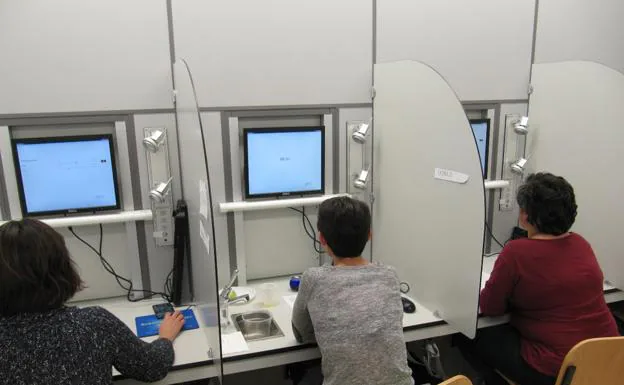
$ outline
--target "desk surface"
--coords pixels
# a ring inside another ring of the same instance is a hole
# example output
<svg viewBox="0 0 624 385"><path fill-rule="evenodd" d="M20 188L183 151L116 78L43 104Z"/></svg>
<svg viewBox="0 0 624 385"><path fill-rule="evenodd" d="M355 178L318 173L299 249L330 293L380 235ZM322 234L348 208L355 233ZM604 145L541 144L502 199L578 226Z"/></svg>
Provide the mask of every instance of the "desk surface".
<svg viewBox="0 0 624 385"><path fill-rule="evenodd" d="M229 305L230 315L258 309L268 309L285 336L265 340L248 342L248 351L223 355L223 374L228 374L312 359L320 357L319 349L314 346L299 344L295 339L291 326L291 317L292 309L284 297L295 294L289 289L288 278L272 279L252 282L247 286L256 287L269 282L277 284L280 301L279 305L268 308L261 306L257 300L241 305ZM217 376L217 369L208 356L209 344L202 328L182 332L174 343L176 355L173 369L167 377L157 384L169 384ZM457 332L417 301L414 301L418 310L412 314L405 314L403 322L406 342L452 334ZM142 315L152 314L152 305L163 300L148 300L137 303L130 303L123 299L112 299L101 301L92 301L76 304L80 306L102 306L114 314L125 323L136 333L135 318ZM605 296L608 302L624 301L624 293L605 283ZM487 327L508 322L508 317L481 317L478 323L479 327ZM496 257L488 257L484 259L482 278L482 286L491 273ZM127 384L138 383L132 380L124 379L118 383ZM236 330L232 327L222 331L228 333ZM151 341L158 337L147 337L144 341ZM120 378L118 372L114 371L115 377Z"/></svg>

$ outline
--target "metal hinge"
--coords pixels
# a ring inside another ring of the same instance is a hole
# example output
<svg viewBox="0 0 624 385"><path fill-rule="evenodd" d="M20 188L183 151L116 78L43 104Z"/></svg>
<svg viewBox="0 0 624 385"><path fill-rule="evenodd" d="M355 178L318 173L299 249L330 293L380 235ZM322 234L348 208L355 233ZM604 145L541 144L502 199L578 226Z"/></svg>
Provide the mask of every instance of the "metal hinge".
<svg viewBox="0 0 624 385"><path fill-rule="evenodd" d="M172 90L172 101L174 105L176 104L177 100L177 90L173 89L175 90Z"/></svg>
<svg viewBox="0 0 624 385"><path fill-rule="evenodd" d="M531 95L533 93L534 89L534 88L531 83L530 85L529 83L528 88L528 95Z"/></svg>
<svg viewBox="0 0 624 385"><path fill-rule="evenodd" d="M376 95L376 91L374 87L371 87L371 99L375 99Z"/></svg>

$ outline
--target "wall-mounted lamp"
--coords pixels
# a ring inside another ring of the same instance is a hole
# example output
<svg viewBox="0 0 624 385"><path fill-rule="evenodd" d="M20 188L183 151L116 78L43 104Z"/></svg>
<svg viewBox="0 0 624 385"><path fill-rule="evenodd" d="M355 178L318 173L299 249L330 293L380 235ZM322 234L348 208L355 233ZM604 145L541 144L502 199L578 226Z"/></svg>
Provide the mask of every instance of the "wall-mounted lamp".
<svg viewBox="0 0 624 385"><path fill-rule="evenodd" d="M515 132L519 135L525 135L529 132L528 127L529 118L525 116L522 116L514 125L514 132Z"/></svg>
<svg viewBox="0 0 624 385"><path fill-rule="evenodd" d="M510 165L511 171L517 174L523 174L527 163L529 159L523 158L521 158L516 161Z"/></svg>
<svg viewBox="0 0 624 385"><path fill-rule="evenodd" d="M352 139L356 142L362 144L366 143L366 138L368 134L370 126L371 126L370 123L360 123L355 127L353 132L352 135Z"/></svg>
<svg viewBox="0 0 624 385"><path fill-rule="evenodd" d="M353 183L353 187L363 190L365 190L368 183L369 171L370 170L366 169L361 171L355 179Z"/></svg>
<svg viewBox="0 0 624 385"><path fill-rule="evenodd" d="M172 178L169 178L168 182L163 182L159 183L156 187L150 191L150 198L154 201L160 203L164 202L166 198L169 194L171 190L171 186Z"/></svg>
<svg viewBox="0 0 624 385"><path fill-rule="evenodd" d="M143 144L146 149L151 152L154 153L158 152L160 148L164 142L166 138L166 129L162 128L164 129L159 129L153 130L151 134L143 139Z"/></svg>

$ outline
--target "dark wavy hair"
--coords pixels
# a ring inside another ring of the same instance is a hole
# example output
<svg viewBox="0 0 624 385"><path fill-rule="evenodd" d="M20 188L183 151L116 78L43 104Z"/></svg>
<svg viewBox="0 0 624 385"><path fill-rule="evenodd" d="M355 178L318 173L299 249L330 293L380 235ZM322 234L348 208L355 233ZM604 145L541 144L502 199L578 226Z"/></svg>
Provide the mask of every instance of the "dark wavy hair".
<svg viewBox="0 0 624 385"><path fill-rule="evenodd" d="M371 216L369 207L364 202L347 197L335 197L325 201L320 205L318 213L317 227L329 246L337 257L342 258L357 257L361 255L367 243L371 226Z"/></svg>
<svg viewBox="0 0 624 385"><path fill-rule="evenodd" d="M47 311L62 307L83 285L61 235L49 226L39 221L31 219L25 219L18 221L10 221L0 227L0 316L6 317L23 313L35 313Z"/></svg>
<svg viewBox="0 0 624 385"><path fill-rule="evenodd" d="M577 215L577 206L573 187L562 177L548 173L542 172L529 175L525 182L519 189L517 195L517 201L520 207L528 216L528 222L540 232L545 234L556 235L561 235L569 231L573 224Z"/></svg>

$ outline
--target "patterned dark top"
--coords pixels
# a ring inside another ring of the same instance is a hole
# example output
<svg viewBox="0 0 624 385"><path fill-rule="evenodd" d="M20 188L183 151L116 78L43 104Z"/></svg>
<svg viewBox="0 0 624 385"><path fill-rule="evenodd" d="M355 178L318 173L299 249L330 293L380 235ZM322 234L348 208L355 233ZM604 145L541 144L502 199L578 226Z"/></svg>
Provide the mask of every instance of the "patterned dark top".
<svg viewBox="0 0 624 385"><path fill-rule="evenodd" d="M49 384L112 384L112 369L113 365L124 376L143 381L156 381L166 376L174 361L174 352L172 344L169 340L159 339L151 343L147 343L139 339L123 322L107 311L99 307L83 308L67 307L44 313L24 314L6 318L0 317L0 384L22 384L26 385Z"/></svg>

